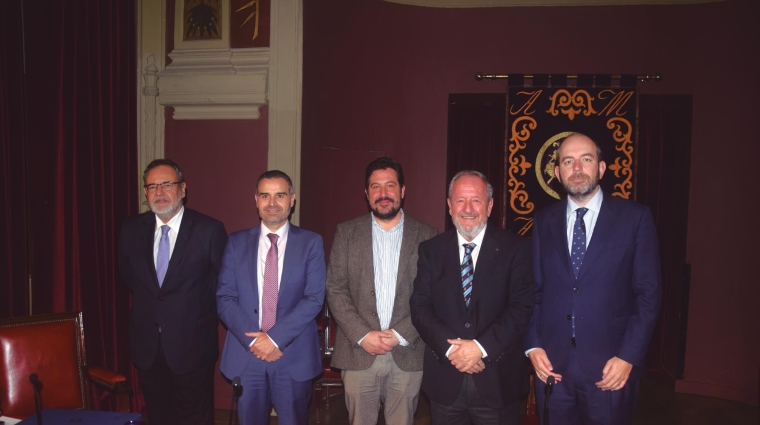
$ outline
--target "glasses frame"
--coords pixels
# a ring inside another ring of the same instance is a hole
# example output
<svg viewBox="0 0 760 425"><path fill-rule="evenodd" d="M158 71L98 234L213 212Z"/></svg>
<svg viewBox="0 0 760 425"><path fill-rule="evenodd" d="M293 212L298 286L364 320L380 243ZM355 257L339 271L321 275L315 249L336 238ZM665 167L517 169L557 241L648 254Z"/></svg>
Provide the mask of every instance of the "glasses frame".
<svg viewBox="0 0 760 425"><path fill-rule="evenodd" d="M183 183L184 182L172 182L168 181L168 182L149 184L147 184L143 185L143 187L147 192L152 193L156 191L159 186L165 191L171 190L174 185L179 185Z"/></svg>

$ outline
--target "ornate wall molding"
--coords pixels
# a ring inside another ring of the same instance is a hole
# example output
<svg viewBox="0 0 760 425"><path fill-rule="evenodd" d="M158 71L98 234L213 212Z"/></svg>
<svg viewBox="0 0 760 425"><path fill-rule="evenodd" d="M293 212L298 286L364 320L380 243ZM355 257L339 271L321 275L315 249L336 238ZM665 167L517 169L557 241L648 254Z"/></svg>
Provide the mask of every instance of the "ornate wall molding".
<svg viewBox="0 0 760 425"><path fill-rule="evenodd" d="M626 5L653 5L684 4L696 4L720 2L726 0L384 0L388 2L418 6L444 8L462 8L485 7L516 7L539 6L593 6Z"/></svg>
<svg viewBox="0 0 760 425"><path fill-rule="evenodd" d="M138 197L141 211L146 211L147 207L142 204L143 197L142 188L142 172L153 159L164 157L165 127L164 107L158 103L159 90L157 85L158 75L164 68L165 62L166 5L165 0L137 0L137 57L138 61L137 78L137 125L138 167L135 174L138 181Z"/></svg>
<svg viewBox="0 0 760 425"><path fill-rule="evenodd" d="M231 119L258 119L260 115L260 107L267 103L267 80L268 79L270 48L255 48L237 49L221 48L219 49L207 49L175 50L169 55L173 62L160 73L159 87L160 91L159 100L162 105L174 107L174 120Z"/></svg>
<svg viewBox="0 0 760 425"><path fill-rule="evenodd" d="M269 135L268 168L281 170L287 173L294 182L297 200L300 193L301 159L301 114L303 55L303 0L271 0L270 31L271 59L269 65ZM300 214L299 202L297 202L291 220L295 224L299 224Z"/></svg>

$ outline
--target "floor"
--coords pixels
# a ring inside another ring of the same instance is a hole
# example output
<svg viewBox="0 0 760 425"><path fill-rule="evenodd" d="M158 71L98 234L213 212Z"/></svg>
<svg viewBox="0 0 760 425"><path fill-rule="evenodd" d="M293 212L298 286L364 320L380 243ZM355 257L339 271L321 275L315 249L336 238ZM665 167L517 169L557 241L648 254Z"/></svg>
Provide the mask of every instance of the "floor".
<svg viewBox="0 0 760 425"><path fill-rule="evenodd" d="M704 396L674 393L667 383L653 378L643 378L641 388L641 396L638 408L633 421L634 425L759 425L760 419L757 407L751 406L736 402ZM329 405L320 404L320 425L348 425L349 421L342 394L336 394L330 398ZM413 425L430 425L429 406L426 397L422 394ZM229 411L216 410L216 425L229 424ZM311 403L309 425L317 423L316 405ZM523 417L523 425L538 424L537 418ZM272 417L270 425L278 425L277 417ZM379 424L384 424L381 416ZM233 423L238 424L235 416Z"/></svg>

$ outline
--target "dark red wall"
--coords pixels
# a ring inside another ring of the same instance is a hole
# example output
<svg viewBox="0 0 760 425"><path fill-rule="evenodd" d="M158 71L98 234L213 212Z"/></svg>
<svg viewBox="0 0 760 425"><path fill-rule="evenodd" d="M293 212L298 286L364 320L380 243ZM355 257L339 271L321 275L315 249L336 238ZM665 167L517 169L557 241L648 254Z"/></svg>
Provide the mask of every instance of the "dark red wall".
<svg viewBox="0 0 760 425"><path fill-rule="evenodd" d="M260 120L182 120L176 121L172 118L173 108L166 108L165 155L181 165L187 184L187 206L223 221L228 233L258 225L259 221L255 205L255 182L259 175L267 170L268 134L268 109L263 107ZM230 409L231 388L218 370L215 376L215 407L219 409ZM219 329L221 351L226 331L221 325Z"/></svg>
<svg viewBox="0 0 760 425"><path fill-rule="evenodd" d="M447 100L449 93L502 92L505 82L476 82L474 73L663 73L663 82L640 85L642 94L692 94L694 99L691 174L687 259L693 265L685 379L677 384L677 390L720 396L757 404L760 349L757 336L759 285L754 266L759 260L754 242L760 235L757 197L749 188L754 180L754 164L760 156L756 134L758 85L752 82L760 61L757 19L760 3L749 0L682 6L561 7L457 9L436 9L398 5L377 0L332 0L328 2L304 2L304 108L301 224L324 235L328 248L337 223L364 212L362 165L345 167L352 172L337 179L333 170L344 157L366 159L383 153L394 157L406 165L406 213L444 229Z"/></svg>

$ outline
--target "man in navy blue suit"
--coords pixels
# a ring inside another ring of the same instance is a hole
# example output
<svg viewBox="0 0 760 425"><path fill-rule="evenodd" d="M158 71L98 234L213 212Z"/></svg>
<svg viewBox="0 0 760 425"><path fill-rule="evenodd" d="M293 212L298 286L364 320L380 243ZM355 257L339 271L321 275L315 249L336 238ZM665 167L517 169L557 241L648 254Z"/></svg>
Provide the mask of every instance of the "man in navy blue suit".
<svg viewBox="0 0 760 425"><path fill-rule="evenodd" d="M261 226L233 233L230 237L224 253L217 292L217 310L228 330L220 367L223 374L229 378L240 377L243 390L238 405L240 424L268 425L270 408L273 404L280 424L306 424L308 405L311 394L311 380L321 372L321 360L315 318L322 308L324 300L326 273L322 238L318 235L290 224L288 218L295 199L292 181L285 173L276 170L263 173L257 181L256 203L261 221Z"/></svg>
<svg viewBox="0 0 760 425"><path fill-rule="evenodd" d="M629 424L634 411L646 353L659 310L661 294L658 243L652 215L646 206L604 193L598 184L606 169L599 146L587 136L575 133L560 144L555 174L566 189L569 198L536 213L532 237L533 260L536 283L535 309L524 337L524 344L539 381L535 389L540 412L543 408L544 388L548 377L553 376L557 382L549 402L549 415L553 424Z"/></svg>

